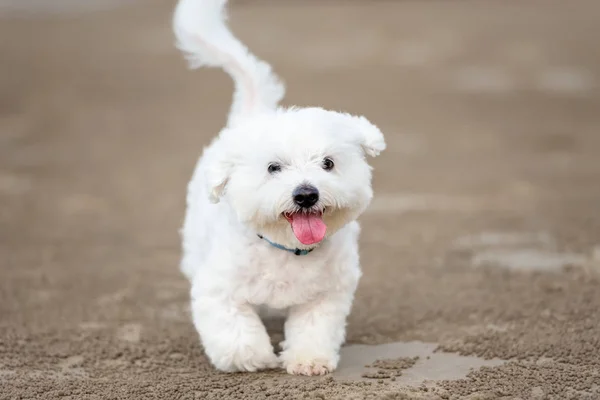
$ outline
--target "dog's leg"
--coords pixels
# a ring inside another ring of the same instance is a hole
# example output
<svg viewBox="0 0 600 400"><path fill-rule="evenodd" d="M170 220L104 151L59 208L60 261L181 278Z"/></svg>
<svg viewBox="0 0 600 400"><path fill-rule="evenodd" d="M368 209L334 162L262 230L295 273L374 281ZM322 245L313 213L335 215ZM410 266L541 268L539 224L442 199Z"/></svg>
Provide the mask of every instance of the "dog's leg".
<svg viewBox="0 0 600 400"><path fill-rule="evenodd" d="M282 344L283 351L281 357L284 367L289 374L308 375L323 375L333 371L337 366L339 359L339 350L345 338L345 332L346 318L350 311L354 290L349 291L328 293L322 297L305 304L292 307L285 325L285 340Z"/></svg>
<svg viewBox="0 0 600 400"><path fill-rule="evenodd" d="M269 337L263 324L253 306L246 304L235 304L222 298L217 299L207 296L192 296L192 311L194 324L200 335L206 353L214 366L218 369L225 372L252 371L275 368L279 366L279 361L273 350Z"/></svg>

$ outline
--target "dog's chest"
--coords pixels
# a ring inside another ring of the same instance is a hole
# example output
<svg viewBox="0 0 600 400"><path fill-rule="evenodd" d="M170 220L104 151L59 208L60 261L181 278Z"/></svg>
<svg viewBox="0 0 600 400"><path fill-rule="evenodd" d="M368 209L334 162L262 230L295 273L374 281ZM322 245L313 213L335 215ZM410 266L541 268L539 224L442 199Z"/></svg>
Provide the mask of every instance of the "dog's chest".
<svg viewBox="0 0 600 400"><path fill-rule="evenodd" d="M326 266L326 261L318 257L289 255L285 253L278 254L271 252L258 252L240 272L240 279L239 294L243 294L245 300L252 304L265 305L274 308L284 308L309 301L328 289L328 278L329 272Z"/></svg>

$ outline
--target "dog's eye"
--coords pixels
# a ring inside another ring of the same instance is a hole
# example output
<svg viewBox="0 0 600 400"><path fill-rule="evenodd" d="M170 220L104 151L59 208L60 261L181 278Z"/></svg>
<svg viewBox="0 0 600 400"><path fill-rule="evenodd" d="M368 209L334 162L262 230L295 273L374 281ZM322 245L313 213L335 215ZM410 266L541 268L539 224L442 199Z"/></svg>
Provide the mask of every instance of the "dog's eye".
<svg viewBox="0 0 600 400"><path fill-rule="evenodd" d="M277 163L270 163L268 166L268 171L271 175L272 174L279 172L281 169L281 165Z"/></svg>
<svg viewBox="0 0 600 400"><path fill-rule="evenodd" d="M332 159L328 157L324 159L322 163L322 166L324 170L329 171L333 169L334 167L334 163Z"/></svg>

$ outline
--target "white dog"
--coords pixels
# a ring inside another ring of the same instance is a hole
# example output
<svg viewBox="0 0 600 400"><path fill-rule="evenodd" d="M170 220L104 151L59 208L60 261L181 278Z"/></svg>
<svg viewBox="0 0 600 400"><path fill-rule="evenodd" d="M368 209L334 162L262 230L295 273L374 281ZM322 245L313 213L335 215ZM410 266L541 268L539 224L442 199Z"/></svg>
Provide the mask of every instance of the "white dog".
<svg viewBox="0 0 600 400"><path fill-rule="evenodd" d="M267 64L253 56L230 32L225 23L224 0L180 0L174 14L174 29L180 49L186 53L192 66L219 66L235 80L235 94L227 125L204 151L188 188L187 213L182 231L183 247L182 270L190 280L193 320L207 355L216 368L223 371L252 371L283 366L290 374L321 375L334 370L338 364L340 347L345 338L345 326L360 275L358 248L359 224L355 221L372 199L371 170L364 155L377 156L385 147L384 137L379 129L364 118L316 108L278 108L285 89ZM284 311L287 316L281 354L277 357L258 312L259 307Z"/></svg>

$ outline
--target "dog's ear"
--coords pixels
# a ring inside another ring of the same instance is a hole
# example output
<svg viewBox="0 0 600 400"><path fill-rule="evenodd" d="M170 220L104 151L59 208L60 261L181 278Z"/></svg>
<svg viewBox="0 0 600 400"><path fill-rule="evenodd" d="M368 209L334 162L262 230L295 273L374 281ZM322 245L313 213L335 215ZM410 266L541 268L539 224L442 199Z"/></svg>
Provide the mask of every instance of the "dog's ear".
<svg viewBox="0 0 600 400"><path fill-rule="evenodd" d="M378 156L386 147L384 136L380 129L373 124L364 117L362 115L357 117L353 117L359 132L358 133L362 138L361 146L367 155L374 157Z"/></svg>
<svg viewBox="0 0 600 400"><path fill-rule="evenodd" d="M207 171L207 176L208 190L209 200L213 203L218 203L221 197L224 193L228 180L228 175L225 174L224 171L218 171L213 169L211 172L211 170Z"/></svg>
<svg viewBox="0 0 600 400"><path fill-rule="evenodd" d="M206 181L209 200L213 203L218 203L226 190L226 187L233 169L233 164L227 156L227 154L222 152L212 152L211 157L208 157L206 171Z"/></svg>
<svg viewBox="0 0 600 400"><path fill-rule="evenodd" d="M347 114L339 114L341 117L344 125L343 129L344 129L352 133L354 139L367 155L374 157L378 156L386 147L384 136L380 130L363 116L355 116Z"/></svg>

